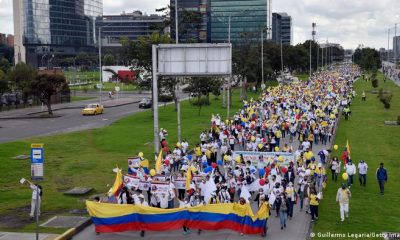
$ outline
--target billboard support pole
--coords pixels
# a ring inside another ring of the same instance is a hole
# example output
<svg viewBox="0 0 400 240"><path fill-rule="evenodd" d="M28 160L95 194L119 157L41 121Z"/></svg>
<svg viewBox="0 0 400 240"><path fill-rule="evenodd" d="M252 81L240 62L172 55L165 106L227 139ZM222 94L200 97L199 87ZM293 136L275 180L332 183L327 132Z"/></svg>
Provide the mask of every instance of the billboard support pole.
<svg viewBox="0 0 400 240"><path fill-rule="evenodd" d="M152 77L153 82L152 86L153 90L153 110L154 130L154 150L155 154L158 154L159 148L159 129L158 108L158 84L157 77L158 79L157 73L158 69L157 68L157 47L156 45L152 45Z"/></svg>

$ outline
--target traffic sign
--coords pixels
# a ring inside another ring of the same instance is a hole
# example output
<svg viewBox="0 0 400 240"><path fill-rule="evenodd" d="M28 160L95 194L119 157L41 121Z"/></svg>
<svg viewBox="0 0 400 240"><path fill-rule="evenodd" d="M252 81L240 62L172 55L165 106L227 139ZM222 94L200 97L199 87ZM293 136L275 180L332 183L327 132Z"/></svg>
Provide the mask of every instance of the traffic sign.
<svg viewBox="0 0 400 240"><path fill-rule="evenodd" d="M43 179L43 175L44 151L44 144L37 144L33 143L32 145L31 143L31 178L34 180L41 180Z"/></svg>
<svg viewBox="0 0 400 240"><path fill-rule="evenodd" d="M118 92L120 91L120 87L119 86L115 86L115 91Z"/></svg>

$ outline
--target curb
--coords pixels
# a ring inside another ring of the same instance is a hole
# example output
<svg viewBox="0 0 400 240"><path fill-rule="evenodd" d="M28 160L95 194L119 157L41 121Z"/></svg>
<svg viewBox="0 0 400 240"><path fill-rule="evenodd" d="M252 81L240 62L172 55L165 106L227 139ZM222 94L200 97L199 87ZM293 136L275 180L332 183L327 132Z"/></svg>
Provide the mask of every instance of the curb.
<svg viewBox="0 0 400 240"><path fill-rule="evenodd" d="M78 226L74 228L71 228L66 231L62 234L54 239L55 240L68 240L70 239L77 234L87 227L92 224L91 218L88 218L87 220Z"/></svg>

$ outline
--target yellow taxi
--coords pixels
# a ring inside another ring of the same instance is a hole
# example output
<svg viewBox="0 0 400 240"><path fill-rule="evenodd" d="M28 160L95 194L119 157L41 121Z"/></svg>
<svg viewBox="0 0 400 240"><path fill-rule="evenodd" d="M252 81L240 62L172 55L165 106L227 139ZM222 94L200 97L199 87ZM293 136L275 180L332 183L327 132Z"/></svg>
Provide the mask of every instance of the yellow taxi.
<svg viewBox="0 0 400 240"><path fill-rule="evenodd" d="M96 103L92 103L94 104L89 104L81 111L82 115L93 115L102 114L104 109L103 105Z"/></svg>

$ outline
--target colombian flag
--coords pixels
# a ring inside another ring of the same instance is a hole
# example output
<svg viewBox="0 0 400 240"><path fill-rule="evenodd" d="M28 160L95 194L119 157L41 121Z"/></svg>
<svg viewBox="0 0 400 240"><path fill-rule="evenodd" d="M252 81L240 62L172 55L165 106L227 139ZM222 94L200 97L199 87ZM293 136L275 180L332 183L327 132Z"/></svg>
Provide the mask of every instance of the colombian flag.
<svg viewBox="0 0 400 240"><path fill-rule="evenodd" d="M351 154L350 147L348 139L346 143L346 147L348 154L348 158L351 159L350 152Z"/></svg>
<svg viewBox="0 0 400 240"><path fill-rule="evenodd" d="M155 169L157 173L161 171L162 163L162 149L161 149L158 156L157 161L156 159Z"/></svg>
<svg viewBox="0 0 400 240"><path fill-rule="evenodd" d="M101 203L90 201L86 201L86 206L94 224L97 232L103 233L110 232L135 231L163 231L180 229L184 226L194 229L213 230L229 229L238 232L246 234L259 234L263 232L268 216L268 205L264 203L256 215L253 214L250 204L241 205L237 203L232 203L203 205L187 208L163 209L145 206L125 204L119 204Z"/></svg>
<svg viewBox="0 0 400 240"><path fill-rule="evenodd" d="M118 196L119 192L123 185L123 183L121 169L117 169L117 172L115 181L113 186L110 190L110 192L109 190L110 195L114 195L116 197Z"/></svg>

